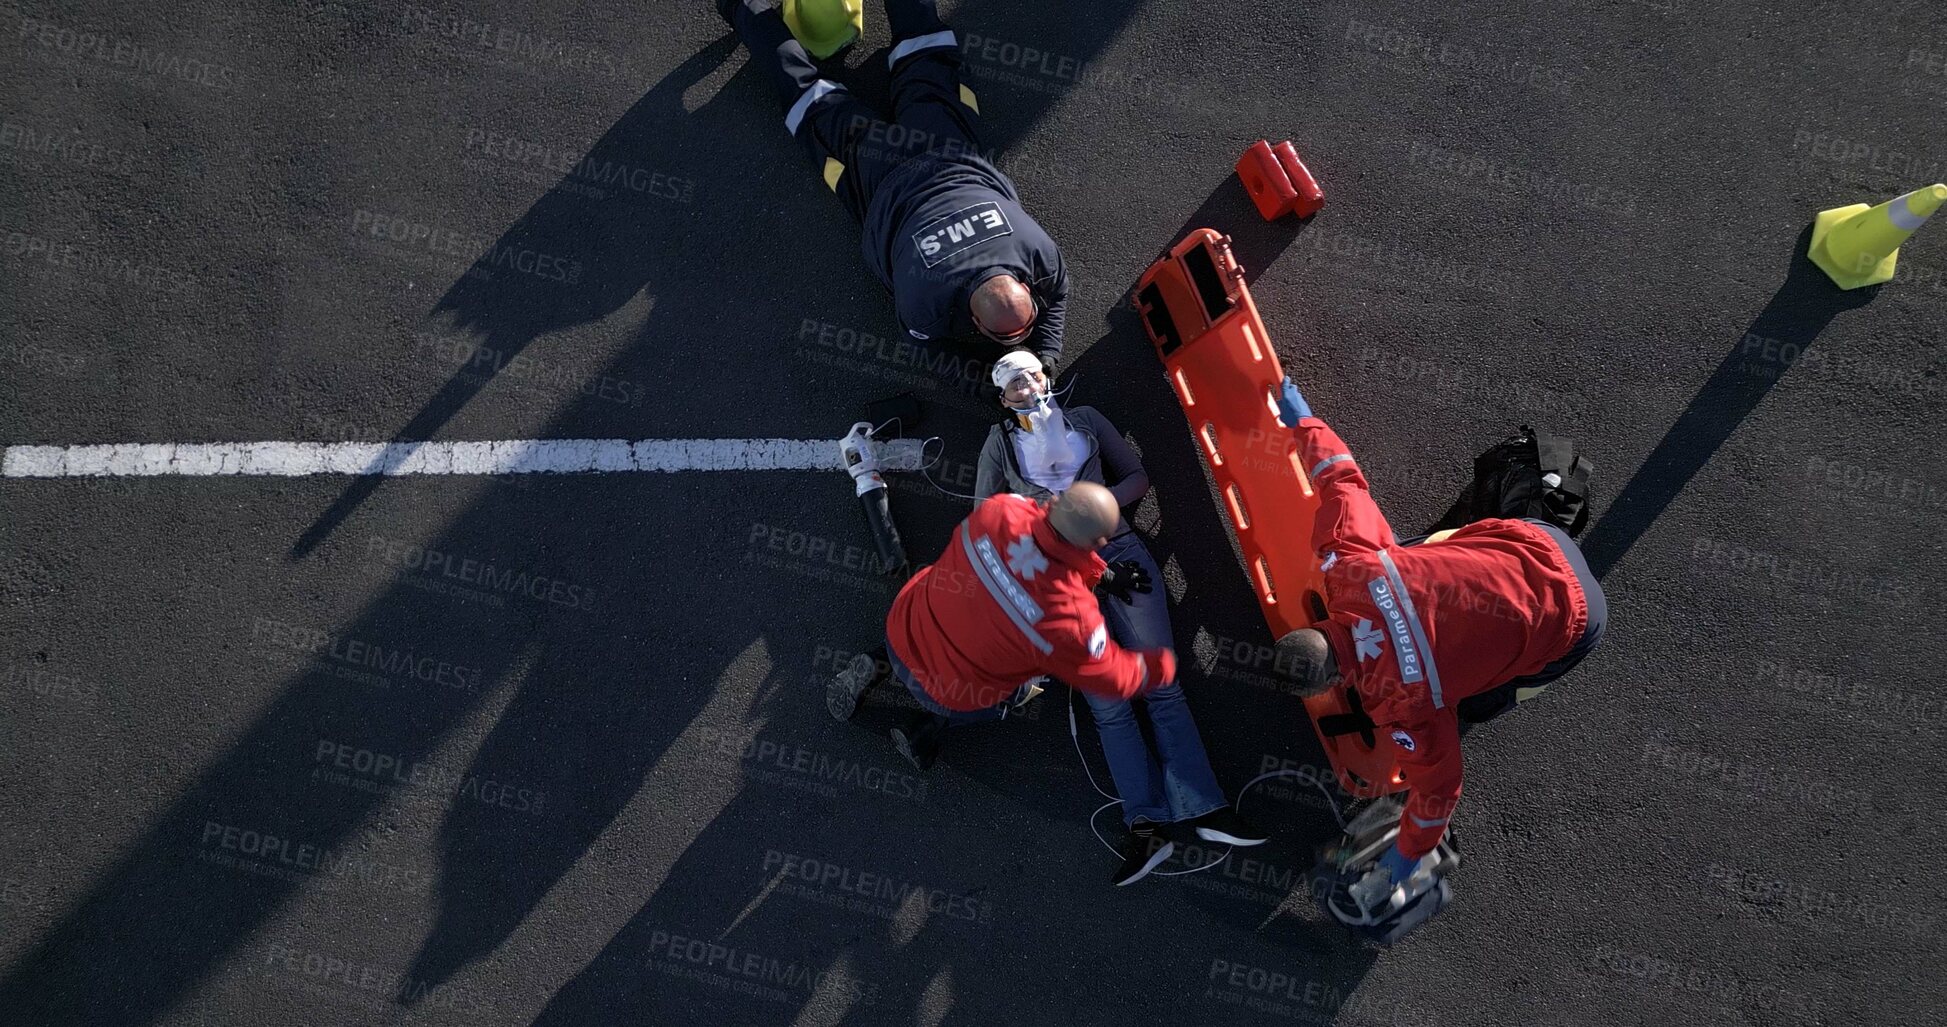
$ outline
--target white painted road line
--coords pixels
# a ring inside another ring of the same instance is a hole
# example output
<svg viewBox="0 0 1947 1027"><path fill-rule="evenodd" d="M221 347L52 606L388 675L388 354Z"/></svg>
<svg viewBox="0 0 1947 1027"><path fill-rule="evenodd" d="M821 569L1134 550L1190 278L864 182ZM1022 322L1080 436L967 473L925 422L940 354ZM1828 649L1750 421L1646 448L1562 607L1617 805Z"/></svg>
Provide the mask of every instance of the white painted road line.
<svg viewBox="0 0 1947 1027"><path fill-rule="evenodd" d="M316 475L488 475L534 473L601 473L750 470L821 470L842 468L842 458L836 441L777 439L666 439L642 441L585 439L577 440L437 441L395 443L301 442L169 443L7 447L0 461L0 478L123 476Z"/></svg>

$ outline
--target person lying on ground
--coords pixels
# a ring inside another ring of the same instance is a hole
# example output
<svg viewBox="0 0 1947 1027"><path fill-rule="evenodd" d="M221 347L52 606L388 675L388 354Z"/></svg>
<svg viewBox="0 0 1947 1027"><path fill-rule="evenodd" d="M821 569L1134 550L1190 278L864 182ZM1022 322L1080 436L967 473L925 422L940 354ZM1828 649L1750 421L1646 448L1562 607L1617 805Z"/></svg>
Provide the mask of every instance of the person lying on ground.
<svg viewBox="0 0 1947 1027"><path fill-rule="evenodd" d="M885 11L894 42L889 54L893 116L886 120L837 81L821 77L818 67L784 21L779 0L718 0L719 11L736 30L786 107L785 129L809 151L825 182L862 225L865 262L891 294L898 319L915 340L983 337L993 348L982 355L989 360L1004 346L1022 344L1036 353L1051 376L1061 356L1069 283L1058 246L1022 207L1013 182L982 152L977 97L960 79L961 50L956 35L939 19L934 0L886 0Z"/></svg>
<svg viewBox="0 0 1947 1027"><path fill-rule="evenodd" d="M1116 885L1132 884L1171 856L1176 843L1196 839L1242 846L1262 844L1266 837L1231 809L1217 781L1180 682L1172 682L1142 697L1154 735L1154 748L1146 741L1131 700L1083 692L1096 724L1129 835L1122 848L1126 859L1111 877ZM1062 408L1034 354L1018 350L1005 355L991 373L1008 416L991 429L978 459L976 501L1006 493L1047 500L1082 482L1107 486L1120 508L1132 506L1150 490L1150 480L1133 448L1110 421L1091 406ZM1166 591L1153 586L1162 575L1142 539L1120 516L1100 555L1119 580L1132 582L1100 603L1112 639L1124 648L1138 651L1171 646L1173 640Z"/></svg>

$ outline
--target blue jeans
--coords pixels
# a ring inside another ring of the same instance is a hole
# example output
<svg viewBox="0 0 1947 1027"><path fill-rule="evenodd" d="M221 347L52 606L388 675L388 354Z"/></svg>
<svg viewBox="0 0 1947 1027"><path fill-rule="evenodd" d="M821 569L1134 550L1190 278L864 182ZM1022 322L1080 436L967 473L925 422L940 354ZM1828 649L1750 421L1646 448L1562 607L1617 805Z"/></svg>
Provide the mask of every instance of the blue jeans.
<svg viewBox="0 0 1947 1027"><path fill-rule="evenodd" d="M1145 695L1157 751L1151 753L1130 702L1083 694L1093 713L1109 769L1122 802L1125 825L1142 819L1157 823L1170 823L1191 819L1227 806L1179 683L1174 683ZM1105 561L1133 560L1144 568L1154 584L1149 594L1134 593L1130 605L1108 595L1099 599L1103 615L1117 644L1128 649L1172 647L1173 639L1168 612L1168 599L1159 568L1135 532L1127 532L1111 540L1099 553Z"/></svg>
<svg viewBox="0 0 1947 1027"><path fill-rule="evenodd" d="M1008 699L991 707L969 711L951 710L941 705L929 695L889 643L886 650L893 676L906 688L920 707L937 716L945 718L948 727L987 722L1005 718L1013 703L1019 699L1028 687L1025 683Z"/></svg>

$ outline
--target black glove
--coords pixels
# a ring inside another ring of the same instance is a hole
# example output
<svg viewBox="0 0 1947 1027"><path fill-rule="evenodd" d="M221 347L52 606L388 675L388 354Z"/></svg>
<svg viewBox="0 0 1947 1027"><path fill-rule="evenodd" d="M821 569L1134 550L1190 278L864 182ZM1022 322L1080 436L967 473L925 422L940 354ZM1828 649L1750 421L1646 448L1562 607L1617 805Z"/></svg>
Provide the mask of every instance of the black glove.
<svg viewBox="0 0 1947 1027"><path fill-rule="evenodd" d="M1108 565L1096 590L1116 597L1126 605L1133 604L1133 593L1149 594L1153 588L1151 578L1141 565L1131 560L1123 560Z"/></svg>

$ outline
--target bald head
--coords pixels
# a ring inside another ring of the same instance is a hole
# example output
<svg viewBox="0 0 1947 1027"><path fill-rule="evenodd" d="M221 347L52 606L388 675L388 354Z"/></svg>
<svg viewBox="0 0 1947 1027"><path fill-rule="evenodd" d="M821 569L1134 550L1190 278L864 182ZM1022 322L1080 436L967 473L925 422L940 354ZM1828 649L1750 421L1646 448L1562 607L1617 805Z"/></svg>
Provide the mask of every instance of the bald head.
<svg viewBox="0 0 1947 1027"><path fill-rule="evenodd" d="M1292 684L1301 697L1323 693L1340 675L1328 639L1317 629L1306 628L1291 631L1277 641L1273 670Z"/></svg>
<svg viewBox="0 0 1947 1027"><path fill-rule="evenodd" d="M1092 551L1104 545L1120 521L1119 507L1112 493L1102 485L1078 480L1050 505L1050 523L1063 538L1078 547Z"/></svg>
<svg viewBox="0 0 1947 1027"><path fill-rule="evenodd" d="M1005 341L1025 333L1033 324L1037 311L1031 293L1019 280L1008 274L1000 274L988 279L975 288L970 297L970 311L977 328L990 338Z"/></svg>

